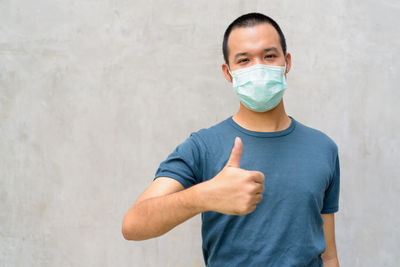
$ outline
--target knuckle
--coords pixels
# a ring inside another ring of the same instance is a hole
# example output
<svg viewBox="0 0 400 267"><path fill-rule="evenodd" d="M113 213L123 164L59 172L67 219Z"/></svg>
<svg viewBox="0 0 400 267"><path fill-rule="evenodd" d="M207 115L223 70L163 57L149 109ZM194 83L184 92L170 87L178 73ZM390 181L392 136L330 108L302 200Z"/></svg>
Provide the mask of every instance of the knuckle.
<svg viewBox="0 0 400 267"><path fill-rule="evenodd" d="M253 174L249 171L247 171L244 176L245 180L248 181L252 180L253 178Z"/></svg>
<svg viewBox="0 0 400 267"><path fill-rule="evenodd" d="M253 202L255 194L251 193L247 195L244 202L246 206L252 205L250 204Z"/></svg>
<svg viewBox="0 0 400 267"><path fill-rule="evenodd" d="M261 183L260 188L260 189L262 193L265 189L265 186L262 184Z"/></svg>
<svg viewBox="0 0 400 267"><path fill-rule="evenodd" d="M254 183L250 183L248 184L247 185L246 190L250 195L256 193L257 189L258 191L258 186Z"/></svg>

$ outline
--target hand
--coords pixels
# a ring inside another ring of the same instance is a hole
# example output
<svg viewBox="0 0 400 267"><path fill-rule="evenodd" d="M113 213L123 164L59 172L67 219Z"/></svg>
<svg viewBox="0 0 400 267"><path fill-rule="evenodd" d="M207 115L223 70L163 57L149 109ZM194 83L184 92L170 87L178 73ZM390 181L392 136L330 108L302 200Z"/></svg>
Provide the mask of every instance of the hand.
<svg viewBox="0 0 400 267"><path fill-rule="evenodd" d="M240 138L236 137L234 145L229 159L225 167L212 179L206 182L209 190L208 191L207 199L209 210L231 215L244 215L252 212L255 210L256 206L262 199L262 193L264 190L263 182L265 178L263 173L258 171L249 171L240 168L240 162L243 149L243 145Z"/></svg>

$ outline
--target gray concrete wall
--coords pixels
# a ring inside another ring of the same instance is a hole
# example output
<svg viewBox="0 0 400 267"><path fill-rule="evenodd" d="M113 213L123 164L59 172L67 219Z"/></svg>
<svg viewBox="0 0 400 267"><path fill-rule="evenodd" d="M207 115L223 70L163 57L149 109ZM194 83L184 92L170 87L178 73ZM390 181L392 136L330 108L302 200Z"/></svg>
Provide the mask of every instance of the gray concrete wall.
<svg viewBox="0 0 400 267"><path fill-rule="evenodd" d="M159 163L192 132L212 125L235 113L238 107L238 101L230 84L225 81L220 70L222 35L228 24L239 15L252 11L264 12L276 19L285 33L294 64L288 78L288 88L284 98L288 114L306 124L324 131L334 139L339 146L341 161L341 183L340 210L336 215L336 237L341 266L398 266L400 231L399 133L400 129L399 26L400 2L395 0L333 1L236 1L162 1L136 0L56 1L0 0L0 266L204 266L201 251L200 222L199 215L160 238L139 243L125 241L121 234L121 221L124 214L146 186L150 184Z"/></svg>

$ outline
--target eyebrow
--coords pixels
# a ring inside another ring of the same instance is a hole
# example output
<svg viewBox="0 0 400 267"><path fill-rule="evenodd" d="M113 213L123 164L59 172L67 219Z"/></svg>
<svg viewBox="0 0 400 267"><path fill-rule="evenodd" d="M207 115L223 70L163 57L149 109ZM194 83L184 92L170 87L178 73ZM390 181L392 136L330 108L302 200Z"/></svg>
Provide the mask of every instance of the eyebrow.
<svg viewBox="0 0 400 267"><path fill-rule="evenodd" d="M275 47L268 47L270 48L266 48L262 51L265 53L266 52L275 51L273 52L278 52L278 49ZM246 52L241 52L236 54L235 53L234 59L238 59L237 58L242 56L246 56L249 54Z"/></svg>

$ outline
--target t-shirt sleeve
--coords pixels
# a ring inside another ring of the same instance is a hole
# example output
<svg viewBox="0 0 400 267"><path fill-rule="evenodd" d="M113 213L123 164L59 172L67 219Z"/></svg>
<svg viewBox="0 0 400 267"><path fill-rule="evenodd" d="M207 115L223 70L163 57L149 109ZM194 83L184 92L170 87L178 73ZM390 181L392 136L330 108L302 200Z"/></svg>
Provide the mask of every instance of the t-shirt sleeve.
<svg viewBox="0 0 400 267"><path fill-rule="evenodd" d="M178 181L186 188L187 188L201 181L202 173L202 163L204 159L203 155L205 152L199 140L195 133L192 133L185 141L177 146L174 150L167 158L167 159L161 162L155 174L155 179L159 177L167 177L172 178Z"/></svg>
<svg viewBox="0 0 400 267"><path fill-rule="evenodd" d="M334 165L334 169L333 174L331 178L330 183L327 189L326 189L323 203L323 207L321 211L321 213L333 213L338 211L339 205L340 182L340 170L339 157L337 153Z"/></svg>

